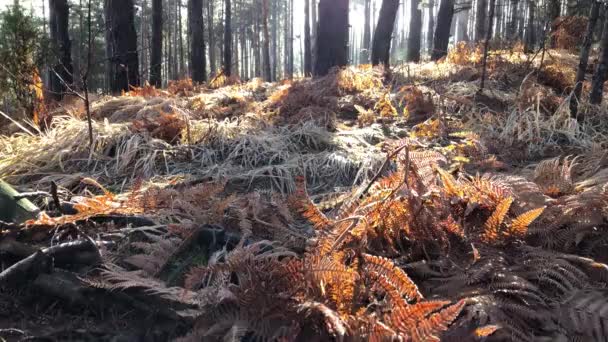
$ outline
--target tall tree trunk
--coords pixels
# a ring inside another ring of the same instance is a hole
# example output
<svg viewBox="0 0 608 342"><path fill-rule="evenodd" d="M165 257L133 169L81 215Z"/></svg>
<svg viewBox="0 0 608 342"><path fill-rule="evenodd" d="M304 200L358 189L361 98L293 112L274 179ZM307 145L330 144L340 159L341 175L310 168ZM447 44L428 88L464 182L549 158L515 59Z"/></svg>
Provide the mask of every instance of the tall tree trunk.
<svg viewBox="0 0 608 342"><path fill-rule="evenodd" d="M118 93L129 90L129 86L140 86L138 61L137 42L137 37L134 22L134 7L133 0L105 0L106 32L107 44L109 55L109 88L112 93Z"/></svg>
<svg viewBox="0 0 608 342"><path fill-rule="evenodd" d="M495 0L490 0L490 11L488 21L488 25L486 33L486 36L484 44L484 50L482 70L482 75L480 83L480 92L484 90L487 68L487 59L489 47L489 43L492 37L493 25L495 10L496 6L495 5Z"/></svg>
<svg viewBox="0 0 608 342"><path fill-rule="evenodd" d="M312 58L311 43L310 20L310 0L305 0L305 16L304 39L304 73L305 77L312 75Z"/></svg>
<svg viewBox="0 0 608 342"><path fill-rule="evenodd" d="M188 0L188 18L190 41L191 46L190 49L190 65L192 81L198 83L206 82L206 60L205 51L204 32L203 9L203 5L202 0Z"/></svg>
<svg viewBox="0 0 608 342"><path fill-rule="evenodd" d="M536 7L535 0L528 0L528 20L525 37L525 41L524 52L527 53L532 53L534 49L536 42L535 17L535 13Z"/></svg>
<svg viewBox="0 0 608 342"><path fill-rule="evenodd" d="M435 0L429 0L428 5L429 6L428 11L429 21L428 19L427 41L427 50L432 52L433 46L434 35L435 29L435 19L434 14Z"/></svg>
<svg viewBox="0 0 608 342"><path fill-rule="evenodd" d="M365 0L364 7L364 26L363 39L360 59L362 64L370 64L370 54L371 32L371 0Z"/></svg>
<svg viewBox="0 0 608 342"><path fill-rule="evenodd" d="M263 49L264 71L264 79L268 82L272 81L271 65L270 56L270 41L268 26L268 0L263 0L263 22L264 44Z"/></svg>
<svg viewBox="0 0 608 342"><path fill-rule="evenodd" d="M348 57L347 44L349 25L349 0L321 0L319 4L319 25L317 34L316 51L316 58L314 72L316 76L326 75L331 68L338 66L344 66L348 64Z"/></svg>
<svg viewBox="0 0 608 342"><path fill-rule="evenodd" d="M550 21L550 23L554 22L560 15L561 11L561 0L548 0L548 4L547 5L548 7L547 12L548 18Z"/></svg>
<svg viewBox="0 0 608 342"><path fill-rule="evenodd" d="M289 52L288 67L289 73L288 75L289 79L293 79L294 69L294 41L293 18L293 0L290 0L289 3L288 17L289 25L288 29L289 33L288 52Z"/></svg>
<svg viewBox="0 0 608 342"><path fill-rule="evenodd" d="M67 0L49 0L50 23L50 35L56 62L52 70L50 77L50 87L53 94L53 98L58 101L62 99L63 94L66 90L73 82L73 69L71 55L71 42L69 36L69 8Z"/></svg>
<svg viewBox="0 0 608 342"><path fill-rule="evenodd" d="M600 3L599 1L593 0L588 22L587 31L581 49L579 63L575 83L574 93L570 102L571 116L576 117L578 113L578 103L581 97L581 94L587 68L590 50L592 44L594 31L599 15Z"/></svg>
<svg viewBox="0 0 608 342"><path fill-rule="evenodd" d="M381 6L380 13L373 40L372 49L372 64L375 65L383 64L388 67L390 63L390 51L393 31L398 8L399 6L399 0L383 0Z"/></svg>
<svg viewBox="0 0 608 342"><path fill-rule="evenodd" d="M601 104L603 96L603 92L604 84L608 71L608 15L604 22L604 27L603 34L601 42L601 47L602 49L598 66L593 77L591 94L590 95L590 104Z"/></svg>
<svg viewBox="0 0 608 342"><path fill-rule="evenodd" d="M475 27L475 41L480 42L485 38L485 32L487 25L486 20L487 4L487 0L477 0L476 12Z"/></svg>
<svg viewBox="0 0 608 342"><path fill-rule="evenodd" d="M231 21L232 17L231 12L231 0L225 0L225 8L224 37L224 43L223 64L223 68L224 74L228 77L232 75L232 32Z"/></svg>
<svg viewBox="0 0 608 342"><path fill-rule="evenodd" d="M510 19L508 25L507 39L512 40L516 39L518 17L517 16L518 11L517 9L519 4L519 0L510 0Z"/></svg>
<svg viewBox="0 0 608 342"><path fill-rule="evenodd" d="M312 19L311 28L311 52L312 56L311 63L313 67L314 68L316 57L316 52L314 48L316 45L318 26L318 21L317 17L318 5L317 0L309 0L312 2L311 9L311 21Z"/></svg>
<svg viewBox="0 0 608 342"><path fill-rule="evenodd" d="M216 55L215 32L214 20L215 6L214 7L215 0L207 0L207 6L208 30L209 56L210 70L210 74L214 74L217 72Z"/></svg>
<svg viewBox="0 0 608 342"><path fill-rule="evenodd" d="M152 0L152 42L151 51L150 84L158 88L162 87L161 65L162 67L162 15L162 0Z"/></svg>
<svg viewBox="0 0 608 342"><path fill-rule="evenodd" d="M421 40L422 24L422 12L419 7L420 3L420 0L411 0L411 11L410 9L411 17L409 31L408 53L407 60L410 62L416 62L416 63L420 61Z"/></svg>
<svg viewBox="0 0 608 342"><path fill-rule="evenodd" d="M178 23L177 21L178 29L179 58L180 68L179 73L180 79L184 77L186 66L185 68L184 47L183 39L182 20L182 1L178 0ZM204 21L202 17L202 3L201 5L201 25L204 25ZM202 36L204 37L204 32Z"/></svg>
<svg viewBox="0 0 608 342"><path fill-rule="evenodd" d="M454 14L454 0L442 0L439 9L437 20L437 27L435 33L433 50L431 56L432 61L436 61L447 55L451 25Z"/></svg>

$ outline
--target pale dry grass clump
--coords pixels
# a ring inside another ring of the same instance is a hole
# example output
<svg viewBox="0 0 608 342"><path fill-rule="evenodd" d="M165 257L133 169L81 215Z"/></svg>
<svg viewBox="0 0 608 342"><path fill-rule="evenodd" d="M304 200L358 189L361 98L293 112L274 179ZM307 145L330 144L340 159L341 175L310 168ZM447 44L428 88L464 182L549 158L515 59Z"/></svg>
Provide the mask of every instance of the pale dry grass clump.
<svg viewBox="0 0 608 342"><path fill-rule="evenodd" d="M190 121L190 137L192 145L182 143L170 144L163 140L156 139L146 132L133 132L128 124L102 122L94 122L95 142L89 149L86 122L67 117L56 118L50 130L37 137L19 135L0 138L0 177L19 183L30 183L46 189L50 180L69 188L75 187L81 177L92 177L111 188L128 186L140 179L187 177L209 177L226 180L237 186L245 188L267 187L277 191L288 192L295 189L294 176L305 174L313 180L313 186L319 190L351 185L363 173L370 173L369 168L377 167L381 161L380 154L367 155L369 146L360 147L342 143L339 139L333 139L326 129L311 122L289 127L272 127L252 115L237 122L233 120L216 121L210 120ZM369 170L360 172L361 167Z"/></svg>

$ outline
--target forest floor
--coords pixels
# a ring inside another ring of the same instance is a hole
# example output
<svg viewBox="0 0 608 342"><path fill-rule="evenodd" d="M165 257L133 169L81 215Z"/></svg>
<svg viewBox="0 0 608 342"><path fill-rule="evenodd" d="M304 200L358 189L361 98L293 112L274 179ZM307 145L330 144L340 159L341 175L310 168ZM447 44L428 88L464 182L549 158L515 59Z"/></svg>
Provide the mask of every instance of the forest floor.
<svg viewBox="0 0 608 342"><path fill-rule="evenodd" d="M172 82L165 91L143 86L119 97L99 97L92 105L94 140L90 146L85 112L80 102L66 100L53 110L44 131L33 135L13 127L0 138L0 178L26 193L43 212L27 222L0 222L0 341L95 341L334 340L383 340L397 336L415 341L571 341L605 341L608 337L608 190L608 109L580 102L581 119L570 118L569 101L578 63L576 55L554 49L534 56L505 50L491 52L485 91L479 92L481 51L461 45L439 63L406 64L387 72L369 67L347 68L322 78L266 83L259 80L244 82L219 76L202 87L187 81Z"/></svg>

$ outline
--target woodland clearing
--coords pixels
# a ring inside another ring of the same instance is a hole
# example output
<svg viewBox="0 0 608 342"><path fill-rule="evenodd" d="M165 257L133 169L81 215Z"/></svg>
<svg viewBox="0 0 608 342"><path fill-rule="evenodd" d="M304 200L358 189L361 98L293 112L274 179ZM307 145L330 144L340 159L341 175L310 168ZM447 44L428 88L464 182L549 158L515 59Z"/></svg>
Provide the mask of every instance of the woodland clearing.
<svg viewBox="0 0 608 342"><path fill-rule="evenodd" d="M48 127L35 136L16 130L0 137L0 177L26 194L43 212L25 222L0 222L0 340L34 340L157 341L272 340L293 341L362 340L380 341L399 336L409 341L605 341L608 337L608 152L608 107L580 103L581 120L570 117L569 105L578 59L564 50L548 50L541 66L541 57L514 50L492 50L489 57L487 88L479 94L481 50L462 43L442 61L401 65L387 75L383 69L364 66L336 70L322 78L266 83L258 79L247 82L219 77L200 87L186 80L174 82L164 91L145 85L119 97L98 98L92 105L94 143L90 147L84 110L78 101L65 100L49 114Z"/></svg>

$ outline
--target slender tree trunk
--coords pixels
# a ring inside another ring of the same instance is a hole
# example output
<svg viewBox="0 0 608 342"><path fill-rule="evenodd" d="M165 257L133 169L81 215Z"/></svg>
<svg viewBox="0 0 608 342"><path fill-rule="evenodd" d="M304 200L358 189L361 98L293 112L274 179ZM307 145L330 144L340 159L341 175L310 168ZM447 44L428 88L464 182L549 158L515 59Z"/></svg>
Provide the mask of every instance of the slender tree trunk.
<svg viewBox="0 0 608 342"><path fill-rule="evenodd" d="M134 7L133 0L105 0L105 11L107 27L107 45L110 58L109 63L109 79L110 91L113 93L118 93L129 90L129 86L140 86L137 45L137 37L134 24Z"/></svg>
<svg viewBox="0 0 608 342"><path fill-rule="evenodd" d="M186 66L184 55L183 29L182 28L182 0L177 0L178 5L177 10L178 8L178 21L177 26L178 24L179 56L180 68L179 72L180 78L184 78ZM204 21L202 17L202 11L201 13L201 25L204 25ZM202 10L202 4L201 6L201 12ZM204 32L202 36L204 37ZM205 60L205 57L202 59Z"/></svg>
<svg viewBox="0 0 608 342"><path fill-rule="evenodd" d="M225 0L225 11L224 34L224 38L223 71L226 76L232 76L232 44L231 9L231 0Z"/></svg>
<svg viewBox="0 0 608 342"><path fill-rule="evenodd" d="M53 45L53 51L56 62L53 68L50 79L51 90L53 93L53 98L58 101L62 99L64 93L68 86L72 85L73 81L73 69L71 55L71 41L69 37L69 8L67 0L49 0L50 24L50 31L51 41Z"/></svg>
<svg viewBox="0 0 608 342"><path fill-rule="evenodd" d="M288 52L289 52L288 67L289 73L288 75L289 79L293 79L294 71L294 41L293 18L293 0L290 0L289 5L288 15L289 21L289 25L288 29L289 33Z"/></svg>
<svg viewBox="0 0 608 342"><path fill-rule="evenodd" d="M311 43L310 20L310 0L305 0L305 16L304 39L304 73L305 77L312 75L312 58Z"/></svg>
<svg viewBox="0 0 608 342"><path fill-rule="evenodd" d="M451 25L454 14L454 0L442 0L439 9L437 20L438 24L435 32L434 41L434 45L431 58L434 62L447 55Z"/></svg>
<svg viewBox="0 0 608 342"><path fill-rule="evenodd" d="M480 43L485 37L485 32L487 25L486 21L487 7L487 0L477 0L476 12L475 29L475 40Z"/></svg>
<svg viewBox="0 0 608 342"><path fill-rule="evenodd" d="M338 66L346 66L348 63L348 55L347 44L349 25L349 0L321 0L319 4L319 25L317 34L316 51L315 76L322 76L327 74L331 68Z"/></svg>
<svg viewBox="0 0 608 342"><path fill-rule="evenodd" d="M434 35L435 29L435 18L434 14L435 0L429 0L428 3L429 8L428 9L428 17L429 15L427 34L427 50L432 52L433 46Z"/></svg>
<svg viewBox="0 0 608 342"><path fill-rule="evenodd" d="M272 80L271 66L270 55L270 41L268 26L268 0L263 0L263 28L264 38L263 49L264 71L264 80L268 82Z"/></svg>
<svg viewBox="0 0 608 342"><path fill-rule="evenodd" d="M493 26L495 7L495 0L490 0L490 10L488 23L488 27L486 32L486 36L484 44L483 66L482 67L482 75L480 83L480 87L479 92L483 91L485 84L486 75L487 69L487 59L489 47L489 43L492 36Z"/></svg>
<svg viewBox="0 0 608 342"><path fill-rule="evenodd" d="M395 21L399 4L399 0L383 0L381 6L380 13L373 40L372 49L372 64L375 65L383 64L388 67L390 63L390 53L393 29L394 29Z"/></svg>
<svg viewBox="0 0 608 342"><path fill-rule="evenodd" d="M508 25L507 39L512 40L516 39L517 25L517 8L519 4L519 0L510 0L510 17Z"/></svg>
<svg viewBox="0 0 608 342"><path fill-rule="evenodd" d="M161 74L162 60L162 10L162 0L152 0L152 44L151 51L150 84L158 88L162 87L162 78Z"/></svg>
<svg viewBox="0 0 608 342"><path fill-rule="evenodd" d="M590 50L593 39L593 35L599 14L600 2L595 0L593 0L588 22L587 31L581 49L579 63L576 78L574 92L570 102L571 116L576 117L578 113L578 103L581 97L581 94L587 68Z"/></svg>
<svg viewBox="0 0 608 342"><path fill-rule="evenodd" d="M206 82L206 59L205 52L204 31L203 8L202 0L188 0L188 18L190 41L191 46L190 49L190 65L192 81L198 83Z"/></svg>
<svg viewBox="0 0 608 342"><path fill-rule="evenodd" d="M318 25L317 13L318 9L318 5L317 0L309 0L312 2L311 7L311 21L312 19L311 28L311 52L312 56L311 63L313 67L314 68L316 57L316 52L314 47L316 46L317 35Z"/></svg>
<svg viewBox="0 0 608 342"><path fill-rule="evenodd" d="M410 62L416 62L416 63L420 61L421 40L422 24L422 13L419 7L420 0L411 0L411 17L409 31L408 53L407 60Z"/></svg>
<svg viewBox="0 0 608 342"><path fill-rule="evenodd" d="M361 52L361 56L360 56L362 64L370 64L370 54L371 32L371 0L365 0L364 7L364 26L362 46Z"/></svg>
<svg viewBox="0 0 608 342"><path fill-rule="evenodd" d="M601 104L603 96L604 83L608 72L608 15L604 23L604 27L603 34L601 42L601 47L602 49L598 66L593 77L591 94L590 95L590 104Z"/></svg>
<svg viewBox="0 0 608 342"><path fill-rule="evenodd" d="M534 49L536 42L535 17L535 11L536 7L535 0L529 0L528 3L529 10L528 13L528 20L525 37L525 41L524 52L527 53L532 53Z"/></svg>
<svg viewBox="0 0 608 342"><path fill-rule="evenodd" d="M214 21L215 5L214 7L215 0L207 0L207 5L208 31L209 53L210 73L214 75L217 71L216 58L215 30Z"/></svg>

